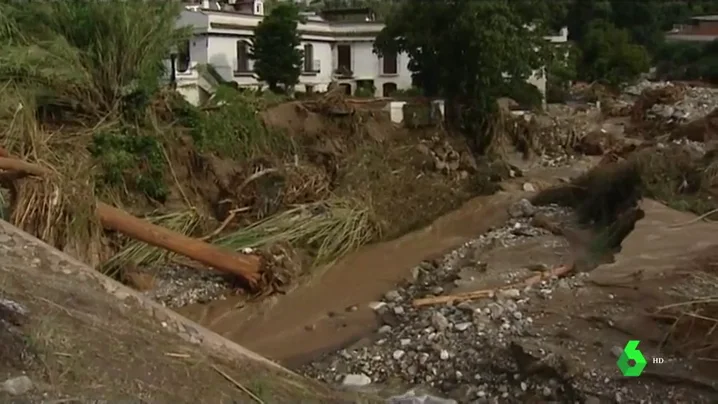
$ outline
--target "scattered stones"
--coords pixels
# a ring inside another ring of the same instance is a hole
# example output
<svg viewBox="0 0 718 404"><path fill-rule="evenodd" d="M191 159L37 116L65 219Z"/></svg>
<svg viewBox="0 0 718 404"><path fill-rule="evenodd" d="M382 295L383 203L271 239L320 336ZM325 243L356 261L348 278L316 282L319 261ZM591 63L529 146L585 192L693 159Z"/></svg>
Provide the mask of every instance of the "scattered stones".
<svg viewBox="0 0 718 404"><path fill-rule="evenodd" d="M343 380L343 384L372 384L372 388L381 390L385 384L401 388L427 388L432 394L414 394L393 397L387 402L402 403L436 402L441 403L483 403L560 402L570 394L572 402L595 402L590 398L607 389L619 390L621 385L614 385L615 359L608 358L611 374L593 368L583 376L565 375L564 357L552 351L556 341L544 336L572 332L562 323L545 324L540 321L544 313L535 308L560 296L569 296L584 288L581 274L562 279L552 278L546 279L531 287L517 287L501 289L491 298L457 303L415 307L411 302L415 299L454 293L450 284L457 284L463 273L483 269L480 273L491 272L476 252L520 245L539 237L556 238L552 231L534 226L532 218L539 215L548 218L560 228L572 212L557 206L534 206L527 200L521 200L512 208L511 218L502 226L493 229L438 260L419 264L406 283L386 294L383 304L377 302L371 305L385 324L379 328L376 337L367 343L344 352L329 354L301 370L307 375L330 383ZM515 284L537 272L542 272L554 266L535 262L521 272L506 274L506 284ZM521 368L532 363L544 371L524 373ZM574 340L560 340L567 350L578 349ZM589 347L601 356L597 348Z"/></svg>
<svg viewBox="0 0 718 404"><path fill-rule="evenodd" d="M177 308L196 303L205 303L210 301L222 299L231 289L231 283L226 276L208 271L202 271L178 265L163 267L154 277L152 290L144 292L147 296L167 307Z"/></svg>

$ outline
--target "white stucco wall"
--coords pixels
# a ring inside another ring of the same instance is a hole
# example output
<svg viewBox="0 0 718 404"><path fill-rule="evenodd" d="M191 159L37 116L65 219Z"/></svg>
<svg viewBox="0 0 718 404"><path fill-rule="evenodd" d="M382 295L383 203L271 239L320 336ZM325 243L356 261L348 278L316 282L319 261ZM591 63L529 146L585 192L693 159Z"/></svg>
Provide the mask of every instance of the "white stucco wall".
<svg viewBox="0 0 718 404"><path fill-rule="evenodd" d="M412 86L411 73L408 68L408 64L409 58L407 54L401 54L397 56L397 74L385 74L383 71L383 60L376 55L373 51L373 41L354 42L343 42L351 45L352 51L352 68L354 75L354 80L373 80L376 89L375 96L385 96L382 91L384 83L395 83L398 89L407 89ZM334 59L335 67L338 63L337 56L337 52L334 52Z"/></svg>
<svg viewBox="0 0 718 404"><path fill-rule="evenodd" d="M332 80L333 64L332 47L330 43L325 41L316 41L304 40L302 43L302 50L306 44L311 44L313 48L313 60L319 61L319 72L302 72L299 78L301 84L295 88L299 91L307 91L307 86L312 86L314 92L322 92L326 91L328 86Z"/></svg>
<svg viewBox="0 0 718 404"><path fill-rule="evenodd" d="M379 23L335 24L309 19L306 23L300 25L300 31L304 30L301 47L308 43L313 46L312 65L319 64L319 72L302 72L297 90L306 92L309 85L315 91L325 91L333 79L350 85L352 92L356 90L356 80L372 80L376 89L375 96L384 96L382 89L385 83L394 83L398 89L407 89L411 87L411 73L408 69L409 57L404 54L398 56L397 74L384 75L382 61L373 51L373 39L383 26ZM253 76L246 74L235 75L236 65L236 41L243 39L251 42L252 30L262 20L260 16L204 11L184 11L178 24L182 26L192 26L195 33L190 42L190 55L192 63L211 64L225 80L234 81L241 86L255 86L260 84ZM338 66L337 44L347 44L351 46L352 71L354 75L350 78L338 79L334 73ZM253 61L249 60L250 71L253 67Z"/></svg>

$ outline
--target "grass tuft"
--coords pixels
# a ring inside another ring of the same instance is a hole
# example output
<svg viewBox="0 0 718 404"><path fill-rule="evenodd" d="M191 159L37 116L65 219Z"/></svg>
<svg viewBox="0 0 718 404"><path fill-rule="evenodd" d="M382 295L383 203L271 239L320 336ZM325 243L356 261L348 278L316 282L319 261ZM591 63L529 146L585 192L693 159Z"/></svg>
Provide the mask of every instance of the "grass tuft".
<svg viewBox="0 0 718 404"><path fill-rule="evenodd" d="M329 200L295 206L287 210L216 240L215 244L237 250L287 242L295 246L304 246L316 251L314 258L315 265L331 264L338 258L375 239L378 235L378 229L369 210L361 207L353 201L341 199L329 199Z"/></svg>

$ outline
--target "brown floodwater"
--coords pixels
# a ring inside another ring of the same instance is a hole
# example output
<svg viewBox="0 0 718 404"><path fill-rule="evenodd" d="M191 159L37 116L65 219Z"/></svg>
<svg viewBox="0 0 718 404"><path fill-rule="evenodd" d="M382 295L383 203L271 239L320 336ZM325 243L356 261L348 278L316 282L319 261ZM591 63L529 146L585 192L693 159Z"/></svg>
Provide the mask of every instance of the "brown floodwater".
<svg viewBox="0 0 718 404"><path fill-rule="evenodd" d="M380 299L384 293L409 276L411 269L426 259L438 257L506 221L508 204L528 195L519 189L523 179L506 184L507 191L472 199L456 210L437 219L429 226L396 239L365 246L345 257L309 283L289 293L253 307L238 307L240 299L217 300L210 303L193 305L178 309L180 313L253 351L291 367L312 359L324 352L338 349L372 332L376 325L375 315L368 307L368 303ZM532 176L532 183L543 185L557 182L555 178L583 171L576 165L573 170L543 169L542 175Z"/></svg>

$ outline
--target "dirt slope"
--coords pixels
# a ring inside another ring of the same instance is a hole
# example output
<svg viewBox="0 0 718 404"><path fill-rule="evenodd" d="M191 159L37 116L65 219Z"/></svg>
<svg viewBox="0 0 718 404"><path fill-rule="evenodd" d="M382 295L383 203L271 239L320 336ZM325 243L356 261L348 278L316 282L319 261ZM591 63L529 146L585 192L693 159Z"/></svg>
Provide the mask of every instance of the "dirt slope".
<svg viewBox="0 0 718 404"><path fill-rule="evenodd" d="M0 351L0 402L88 402L93 400L182 403L308 402L371 402L345 396L292 374L267 361L262 362L244 357L238 346L225 342L151 303L133 298L137 295L0 220ZM24 376L33 383L29 390L18 384L12 395L3 381ZM184 339L176 330L184 332Z"/></svg>

